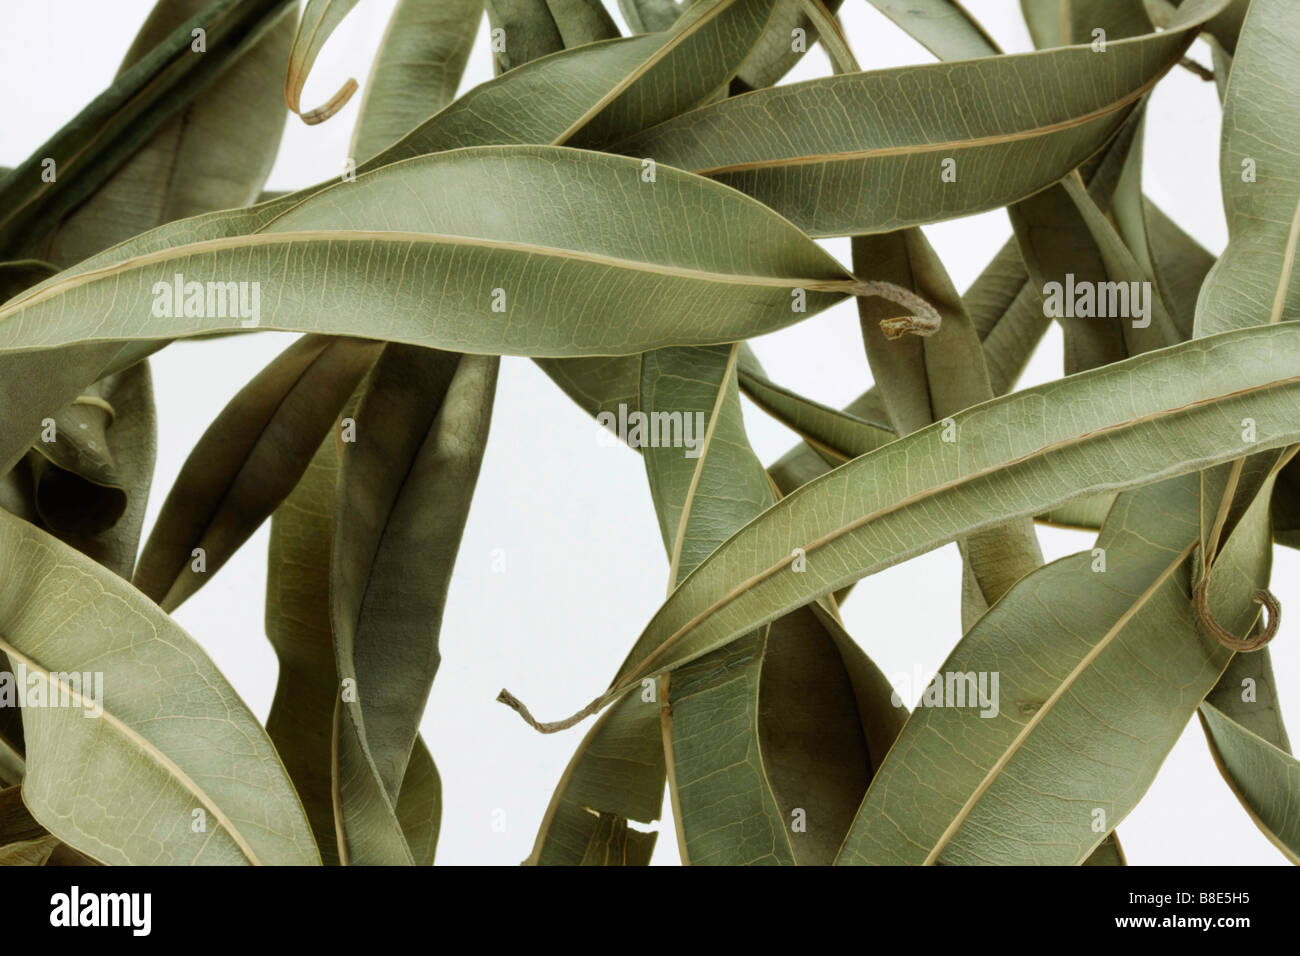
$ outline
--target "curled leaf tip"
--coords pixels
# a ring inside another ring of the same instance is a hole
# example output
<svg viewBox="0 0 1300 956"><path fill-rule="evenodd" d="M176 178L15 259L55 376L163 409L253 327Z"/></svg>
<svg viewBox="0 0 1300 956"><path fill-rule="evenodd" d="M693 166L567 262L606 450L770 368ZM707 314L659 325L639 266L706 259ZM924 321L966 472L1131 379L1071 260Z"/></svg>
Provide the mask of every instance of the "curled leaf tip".
<svg viewBox="0 0 1300 956"><path fill-rule="evenodd" d="M1276 634L1280 625L1280 602L1272 593L1265 589L1254 591L1252 599L1266 609L1266 625L1256 637L1247 639L1239 638L1221 626L1214 618L1208 603L1208 593L1209 573L1202 577L1193 594L1194 607L1198 618L1207 631L1222 645L1232 650L1245 653L1258 650L1268 644Z"/></svg>
<svg viewBox="0 0 1300 956"><path fill-rule="evenodd" d="M305 112L300 112L294 103L289 104L298 114L303 122L308 125L316 125L327 120L341 110L360 86L354 78L350 78L326 103L319 107Z"/></svg>
<svg viewBox="0 0 1300 956"><path fill-rule="evenodd" d="M942 321L938 311L927 301L912 291L889 282L874 280L861 280L854 287L854 294L861 296L875 296L894 303L908 310L910 314L882 319L879 324L886 339L895 340L907 335L929 336L940 330Z"/></svg>
<svg viewBox="0 0 1300 956"><path fill-rule="evenodd" d="M930 336L939 330L940 325L938 321L923 316L909 315L905 316L879 320L880 327L887 340L896 340L907 335Z"/></svg>
<svg viewBox="0 0 1300 956"><path fill-rule="evenodd" d="M905 336L933 336L943 323L938 311L916 293L892 282L882 282L878 280L862 280L853 286L853 295L872 295L905 308L911 315L895 316L880 320L880 329L888 339L901 338Z"/></svg>
<svg viewBox="0 0 1300 956"><path fill-rule="evenodd" d="M548 734L566 730L599 711L601 702L599 698L575 714L563 720L551 722L541 722L535 719L526 705L507 690L503 688L496 699L517 712L525 722L541 733Z"/></svg>

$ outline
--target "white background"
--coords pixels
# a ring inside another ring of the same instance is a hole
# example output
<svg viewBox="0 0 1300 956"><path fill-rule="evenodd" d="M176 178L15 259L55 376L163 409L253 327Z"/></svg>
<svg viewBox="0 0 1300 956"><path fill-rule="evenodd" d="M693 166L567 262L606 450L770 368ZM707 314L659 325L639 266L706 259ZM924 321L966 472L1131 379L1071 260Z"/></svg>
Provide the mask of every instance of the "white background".
<svg viewBox="0 0 1300 956"><path fill-rule="evenodd" d="M445 804L438 862L516 864L528 854L555 784L587 725L553 736L539 736L493 698L503 685L512 689L544 720L568 714L601 691L664 596L668 571L639 456L623 447L599 447L596 425L526 359L503 359L492 432L442 626L443 661L421 729L443 776ZM0 166L18 164L108 84L152 0L10 0L0 45ZM1254 827L1213 768L1198 722L1191 722L1142 803L1118 829L1131 864L1282 864L1283 857ZM959 637L959 558L951 545L862 581L842 610L849 630L887 675L935 672ZM1144 172L1147 193L1216 256L1227 241L1216 167L1220 114L1214 86L1178 68L1158 86L1149 109ZM234 393L294 337L264 331L234 339L174 345L153 359L159 419L159 459L146 532L193 443ZM278 667L262 630L268 532L264 526L229 564L176 614L262 720L270 708ZM754 348L775 380L831 405L845 405L871 382L853 305L847 302L789 329L755 340ZM297 189L340 174L361 93L336 118L313 128L291 118L268 189ZM350 75L363 82L395 0L364 0L330 40L307 86L304 106L324 101ZM925 229L960 289L968 286L1012 231L1003 210ZM930 61L932 57L865 2L847 0L841 18L859 61L867 69ZM1008 53L1032 49L1015 0L966 0L966 5ZM1286 614L1272 646L1284 712L1300 715L1296 615ZM790 433L747 405L749 437L766 463L792 444ZM1032 361L1022 387L1062 375L1060 334L1053 328ZM1038 531L1048 561L1092 546L1088 534L1043 528ZM1273 587L1286 610L1300 564L1296 552L1278 548ZM462 90L492 78L484 21ZM667 800L655 863L678 861ZM830 72L819 47L789 77L800 81ZM848 240L831 240L826 247L847 265ZM491 570L496 548L505 552L506 573ZM1210 52L1199 40L1191 55L1208 66ZM491 827L497 809L505 813L504 833Z"/></svg>

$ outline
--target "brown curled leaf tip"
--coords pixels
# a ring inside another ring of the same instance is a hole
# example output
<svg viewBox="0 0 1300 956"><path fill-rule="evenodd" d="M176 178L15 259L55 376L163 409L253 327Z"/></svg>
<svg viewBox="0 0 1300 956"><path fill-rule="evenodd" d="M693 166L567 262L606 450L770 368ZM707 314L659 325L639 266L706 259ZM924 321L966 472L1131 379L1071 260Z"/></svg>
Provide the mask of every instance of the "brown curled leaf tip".
<svg viewBox="0 0 1300 956"><path fill-rule="evenodd" d="M1266 626L1257 637L1242 640L1225 629L1214 619L1208 604L1208 593L1209 573L1202 577L1193 594L1194 606L1200 622L1219 643L1237 652L1252 652L1264 647L1276 634L1280 625L1280 602L1272 593L1265 589L1256 590L1251 598L1266 609Z"/></svg>
<svg viewBox="0 0 1300 956"><path fill-rule="evenodd" d="M496 699L517 712L530 726L542 733L546 734L555 733L569 728L599 711L602 701L598 699L570 717L560 721L548 722L540 722L535 719L526 705L507 690L503 688Z"/></svg>
<svg viewBox="0 0 1300 956"><path fill-rule="evenodd" d="M933 322L922 317L911 315L880 320L879 326L887 340L896 340L910 334L921 336L927 336L932 335L939 330L938 322Z"/></svg>
<svg viewBox="0 0 1300 956"><path fill-rule="evenodd" d="M301 120L308 125L317 125L327 120L341 110L348 102L358 88L358 82L351 77L324 105L308 111L299 113Z"/></svg>
<svg viewBox="0 0 1300 956"><path fill-rule="evenodd" d="M911 314L879 320L880 327L887 340L894 340L908 335L931 336L941 328L941 317L935 308L927 301L912 291L892 283L876 280L862 280L854 288L855 294L862 296L875 296L894 303L908 310Z"/></svg>

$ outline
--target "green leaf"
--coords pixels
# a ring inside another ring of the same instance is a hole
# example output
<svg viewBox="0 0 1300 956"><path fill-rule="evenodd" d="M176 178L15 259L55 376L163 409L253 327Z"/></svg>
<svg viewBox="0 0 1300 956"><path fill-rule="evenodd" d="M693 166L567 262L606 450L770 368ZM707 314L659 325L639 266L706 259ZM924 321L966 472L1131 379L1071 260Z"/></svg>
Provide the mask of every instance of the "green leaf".
<svg viewBox="0 0 1300 956"><path fill-rule="evenodd" d="M1189 596L1191 556L1196 540L1197 478L1186 475L1121 497L1096 543L1099 548L1056 561L1020 582L976 624L941 667L937 685L943 706L919 706L876 779L839 857L842 864L1082 864L1143 794L1199 702L1218 679L1232 654L1198 629ZM983 697L973 706L951 696L963 675L974 675L989 686L997 678L990 708ZM954 759L954 741L960 741L960 759Z"/></svg>
<svg viewBox="0 0 1300 956"><path fill-rule="evenodd" d="M886 322L910 312L904 305L878 297L863 297L858 302L863 338L875 383L880 388L896 434L903 436L993 397L980 339L949 276L920 229L913 228L879 236L855 237L851 243L855 269L871 264L874 277L918 297L934 309L942 322L933 334L889 339L884 330ZM1043 562L1031 520L1022 519L982 531L959 544L963 558L963 632L1015 582Z"/></svg>
<svg viewBox="0 0 1300 956"><path fill-rule="evenodd" d="M1292 863L1300 863L1300 818L1293 805L1296 793L1300 791L1300 764L1290 753L1252 732L1207 701L1201 705L1199 713L1216 763L1225 780L1261 830Z"/></svg>
<svg viewBox="0 0 1300 956"><path fill-rule="evenodd" d="M455 98L483 13L483 0L400 0L393 12L365 88L350 153L360 162L393 145L423 120L446 107Z"/></svg>
<svg viewBox="0 0 1300 956"><path fill-rule="evenodd" d="M1249 412L1258 422L1256 451L1282 447L1300 439L1290 409L1300 385L1300 329L1282 326L1246 330L1189 342L988 402L952 416L952 442L943 441L943 423L921 430L836 469L796 491L727 540L674 591L644 631L609 690L582 712L595 712L644 677L680 666L726 644L772 619L887 566L1001 522L1041 512L1074 497L1135 487L1232 459L1241 453L1240 419ZM789 573L795 547L808 555L805 573Z"/></svg>
<svg viewBox="0 0 1300 956"><path fill-rule="evenodd" d="M340 694L330 621L330 562L339 468L340 432L325 439L301 480L273 515L268 566L266 631L279 660L280 676L266 729L279 751L303 802L326 864L341 862L337 846L334 725L335 703ZM364 858L382 854L392 862L432 863L441 812L440 781L423 742L417 739L395 810L378 799L362 806L348 802L347 829L350 845ZM344 414L354 415L361 386Z"/></svg>
<svg viewBox="0 0 1300 956"><path fill-rule="evenodd" d="M219 209L244 206L255 200L264 184L278 149L287 111L276 87L293 34L293 10L290 4L258 39L234 60L234 64L168 120L41 243L33 247L37 256L62 266L71 265L142 232L168 222ZM207 0L163 0L154 9L127 54L120 76L142 59L176 27L202 12ZM222 55L217 50L199 55L187 53L189 60Z"/></svg>
<svg viewBox="0 0 1300 956"><path fill-rule="evenodd" d="M1116 832L1112 831L1106 838L1083 863L1084 866L1127 866L1127 860Z"/></svg>
<svg viewBox="0 0 1300 956"><path fill-rule="evenodd" d="M281 216L258 235L177 247L81 275L59 276L0 308L0 350L10 351L101 340L174 337L238 330L253 317L155 315L172 310L174 276L240 278L248 300L259 289L261 328L367 336L452 350L494 354L559 355L627 354L672 344L709 344L736 340L792 324L855 291L858 282L815 244L774 213L739 193L693 175L661 167L653 184L641 182L642 165L632 159L551 147L486 147L438 154L386 167L320 192ZM435 303L415 275L444 275ZM792 292L806 289L806 313L792 310ZM586 210L607 222L598 234L588 229ZM616 311L623 316L623 328L610 328L603 318ZM420 204L409 203L410 189L424 197ZM376 301L387 303L383 315L374 315ZM93 330L86 329L86 315L97 316ZM707 308L710 319L701 323L697 310ZM726 222L725 231L700 225Z"/></svg>
<svg viewBox="0 0 1300 956"><path fill-rule="evenodd" d="M493 47L496 72L501 74L565 47L557 25L549 10L546 0L485 0L485 6L490 25L501 42L501 48Z"/></svg>
<svg viewBox="0 0 1300 956"><path fill-rule="evenodd" d="M695 863L829 863L872 773L902 723L889 703L889 685L825 607L800 609L719 652L705 656L663 679L660 692L668 698L662 719L670 785L683 860ZM680 415L709 423L701 441L691 450L651 443L642 453L670 561L670 582L678 583L734 531L774 502L771 485L744 432L736 380L736 348L662 350L644 355L640 406L649 415Z"/></svg>
<svg viewBox="0 0 1300 956"><path fill-rule="evenodd" d="M132 583L169 613L175 610L215 574L292 490L353 391L382 348L377 342L306 335L287 348L233 398L195 445L167 497L143 551Z"/></svg>
<svg viewBox="0 0 1300 956"><path fill-rule="evenodd" d="M376 363L356 417L356 442L345 444L341 464L331 572L332 619L339 677L352 683L355 694L343 696L342 731L356 735L390 802L396 802L439 659L437 636L447 589L486 442L497 373L497 359L389 345Z"/></svg>
<svg viewBox="0 0 1300 956"><path fill-rule="evenodd" d="M720 0L683 21L672 34L611 41L547 57L473 90L362 167L363 171L435 151L468 146L520 142L564 142L594 123L607 138L632 132L700 102L726 82L762 31L773 0ZM7 436L0 463L7 471L37 435L42 417L71 401L85 385L122 366L119 346L95 345L26 354L22 371L0 377L0 434ZM247 210L217 213L163 226L76 266L72 275L195 241L225 239L255 233L306 198L335 183L303 190ZM493 123L483 123L482 116L493 116ZM526 99L529 109L517 108Z"/></svg>
<svg viewBox="0 0 1300 956"><path fill-rule="evenodd" d="M1289 101L1278 109L1261 110L1257 97L1275 97L1277 70L1300 66L1300 53L1279 38L1300 27L1300 17L1291 5L1262 0L1252 6L1242 27L1224 105L1221 175L1229 229L1229 244L1204 281L1197 304L1195 334L1202 335L1260 324L1286 322L1300 315L1300 295L1294 288L1296 248L1300 233L1300 187L1291 181L1299 169L1290 136L1276 134L1277 122L1294 129L1300 122L1300 112ZM1265 503L1273 497L1273 475L1280 458L1275 454L1255 456L1205 474L1202 481L1200 570L1210 628L1220 628L1224 604L1266 587L1271 567L1272 535ZM1219 718L1202 717L1219 768L1254 819L1294 861L1295 836L1274 834L1278 822L1269 793L1276 777L1286 778L1286 765L1277 766L1269 747L1284 755L1288 742L1278 714L1273 727L1262 727L1233 696L1224 696ZM1256 751L1250 731L1232 719L1239 715L1264 731L1260 754L1248 759L1243 753ZM1247 556L1226 562L1227 547L1244 539ZM1222 552L1216 550L1224 532L1234 533ZM1256 167L1252 176L1242 164L1247 158ZM1271 680L1271 666L1261 661Z"/></svg>
<svg viewBox="0 0 1300 956"><path fill-rule="evenodd" d="M1083 186L1071 177L1016 205L1011 211L1026 266L1034 284L1046 292L1053 285L1055 294L1045 300L1044 310L1054 310L1065 333L1067 375L1179 342L1180 335L1158 294L1138 295L1142 302L1141 311L1132 290L1151 290L1150 277L1144 272ZM1077 288L1093 293L1096 301L1087 309L1096 315L1073 315Z"/></svg>
<svg viewBox="0 0 1300 956"><path fill-rule="evenodd" d="M184 107L278 25L292 5L291 0L212 0L199 14L188 16L119 76L110 87L0 182L0 259L8 258L51 230ZM194 55L192 29L205 29L208 53ZM47 160L54 160L54 179L49 181Z"/></svg>
<svg viewBox="0 0 1300 956"><path fill-rule="evenodd" d="M102 862L122 864L308 864L320 861L301 806L271 744L247 708L194 641L138 592L103 568L23 521L0 513L0 551L8 565L0 600L0 647L12 665L26 667L27 685L41 688L48 703L57 692L69 705L22 707L27 764L22 796L33 817L56 837ZM102 716L88 720L86 703L102 706ZM84 670L96 674L93 691L81 681Z"/></svg>
<svg viewBox="0 0 1300 956"><path fill-rule="evenodd" d="M1220 169L1230 242L1202 285L1197 307L1197 334L1289 320L1300 314L1300 258L1295 254L1300 240L1300 159L1295 148L1294 131L1300 127L1300 53L1288 40L1300 27L1300 9L1291 3L1262 0L1252 4L1234 60L1233 74L1224 108ZM1287 93L1279 95L1279 78L1285 78Z"/></svg>
<svg viewBox="0 0 1300 956"><path fill-rule="evenodd" d="M1163 32L1109 44L1103 56L1081 47L836 76L747 94L689 112L615 144L615 151L697 171L740 189L777 210L814 237L874 233L971 214L1018 201L1062 178L1112 138L1134 106L1181 57L1206 19L1224 7L1225 0L1193 0L1180 7L1177 24ZM954 161L955 181L944 180L945 160ZM827 102L835 103L835 117L828 120Z"/></svg>

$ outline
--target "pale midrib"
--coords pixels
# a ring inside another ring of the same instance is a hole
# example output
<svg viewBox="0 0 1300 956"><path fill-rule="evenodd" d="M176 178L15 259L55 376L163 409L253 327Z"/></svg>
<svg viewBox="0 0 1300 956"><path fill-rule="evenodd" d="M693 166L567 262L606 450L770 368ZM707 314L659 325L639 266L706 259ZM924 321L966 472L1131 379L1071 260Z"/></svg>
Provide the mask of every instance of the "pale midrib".
<svg viewBox="0 0 1300 956"><path fill-rule="evenodd" d="M811 291L850 294L857 283L851 276L841 279L816 279L723 273L632 260L601 254L512 241L432 233L373 230L311 230L296 232L264 233L219 238L165 249L124 260L109 266L75 275L62 282L42 288L0 310L0 322L32 306L87 284L158 264L233 248L245 248L302 242L380 242L464 246L564 259L661 276L721 284L778 288L801 288Z"/></svg>
<svg viewBox="0 0 1300 956"><path fill-rule="evenodd" d="M242 835L213 799L184 771L149 741L103 707L99 719L104 720L132 744L164 769L204 804L235 843L253 865L261 865L261 861ZM4 639L0 637L0 651L19 660L29 669L44 676L49 684L54 685L52 673L28 657ZM58 686L83 704L87 703L81 693L65 683L59 681Z"/></svg>
<svg viewBox="0 0 1300 956"><path fill-rule="evenodd" d="M592 120L596 115L687 40L693 37L706 24L717 18L721 12L731 7L736 0L721 0L714 7L674 35L618 84L612 88L551 143L557 146L562 145Z"/></svg>
<svg viewBox="0 0 1300 956"><path fill-rule="evenodd" d="M959 140L845 151L736 163L713 167L692 169L696 174L711 177L725 174L782 168L805 165L855 162L899 156L912 156L941 151L947 152L982 148L1034 139L1080 127L1118 112L1135 102L1152 89L1163 74L1162 72L1126 96L1103 108L1056 123L1024 129L1012 134L998 134Z"/></svg>
<svg viewBox="0 0 1300 956"><path fill-rule="evenodd" d="M727 391L727 385L735 368L739 345L734 343L729 353L711 412L700 455L690 481L684 500L670 563L668 590L669 595L676 588L684 540L700 478L709 455L716 426Z"/></svg>
<svg viewBox="0 0 1300 956"><path fill-rule="evenodd" d="M1281 266L1281 270L1278 286L1270 315L1269 324L1277 324L1281 322L1289 289L1291 275L1295 262L1297 250L1297 244L1300 239L1300 198L1299 196L1291 224Z"/></svg>
<svg viewBox="0 0 1300 956"><path fill-rule="evenodd" d="M929 851L922 865L931 865L950 842L975 807L1032 733L1083 674L1165 584L1191 554L1197 545L1195 541L1187 545L1128 608L1089 652L1082 658L1005 748Z"/></svg>
<svg viewBox="0 0 1300 956"><path fill-rule="evenodd" d="M803 547L805 555L891 513L897 512L983 477L999 473L1061 450L1078 445L1108 434L1132 428L1143 423L1238 397L1300 382L1300 376L1292 376L1259 385L1234 391L1140 416L1045 445L1022 456L960 476L906 497L835 529ZM642 674L652 672L654 662L676 643L709 618L738 597L789 565L794 559L794 554L739 584L694 617L652 651L623 678L615 683L599 700L609 700L619 695Z"/></svg>

